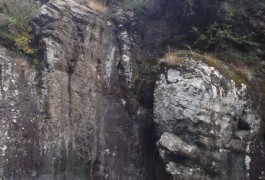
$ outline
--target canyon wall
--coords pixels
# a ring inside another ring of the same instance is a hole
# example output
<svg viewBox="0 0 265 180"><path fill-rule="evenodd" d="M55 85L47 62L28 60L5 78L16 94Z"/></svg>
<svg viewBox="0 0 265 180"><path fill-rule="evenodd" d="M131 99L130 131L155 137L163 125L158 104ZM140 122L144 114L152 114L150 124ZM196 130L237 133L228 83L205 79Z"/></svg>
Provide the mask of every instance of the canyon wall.
<svg viewBox="0 0 265 180"><path fill-rule="evenodd" d="M161 66L159 70L156 64L158 54L163 54L161 47L169 35L165 27L154 21L149 21L143 31L133 11L126 11L117 6L98 8L81 5L74 1L51 1L42 6L40 12L33 21L34 38L33 42L37 50L37 57L27 57L1 47L0 52L0 142L1 152L0 177L6 179L147 179L157 180L176 179L244 179L264 177L264 150L263 141L258 138L260 117L250 100L246 85L237 86L235 82L223 76L218 70L198 60L189 59L174 67Z"/></svg>

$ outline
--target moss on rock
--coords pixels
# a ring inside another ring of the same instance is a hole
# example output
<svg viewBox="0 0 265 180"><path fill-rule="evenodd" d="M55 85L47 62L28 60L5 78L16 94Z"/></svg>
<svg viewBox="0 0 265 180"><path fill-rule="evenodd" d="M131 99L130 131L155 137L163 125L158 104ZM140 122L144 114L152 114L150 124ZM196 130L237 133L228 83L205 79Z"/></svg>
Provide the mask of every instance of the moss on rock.
<svg viewBox="0 0 265 180"><path fill-rule="evenodd" d="M210 66L215 68L216 69L226 78L232 80L236 83L237 86L240 86L242 83L247 85L248 83L249 78L248 74L244 71L245 69L243 64L241 64L237 66L231 63L229 63L222 61L211 54L206 54L206 53L203 55L197 52L195 52L184 50L174 50L176 51L169 52L165 54L165 56L160 59L158 63L160 65L164 64L170 67L173 67L177 66L183 62L190 59L193 59L197 61L201 61ZM251 74L251 69L250 72Z"/></svg>

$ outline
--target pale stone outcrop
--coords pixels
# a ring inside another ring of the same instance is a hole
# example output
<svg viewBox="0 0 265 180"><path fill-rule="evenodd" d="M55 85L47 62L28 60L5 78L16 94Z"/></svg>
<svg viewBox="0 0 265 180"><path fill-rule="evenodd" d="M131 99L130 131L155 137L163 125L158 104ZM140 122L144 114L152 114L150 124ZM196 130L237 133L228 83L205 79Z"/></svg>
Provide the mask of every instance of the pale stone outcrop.
<svg viewBox="0 0 265 180"><path fill-rule="evenodd" d="M158 132L161 137L157 144L161 156L166 164L166 169L176 179L248 179L248 170L250 160L248 148L253 136L258 133L259 125L259 117L252 108L246 90L246 85L241 84L238 88L233 80L226 79L223 75L214 68L202 62L187 58L186 60L178 65L174 68L166 68L165 73L161 73L160 78L157 82L154 96L155 98L154 120L158 127Z"/></svg>

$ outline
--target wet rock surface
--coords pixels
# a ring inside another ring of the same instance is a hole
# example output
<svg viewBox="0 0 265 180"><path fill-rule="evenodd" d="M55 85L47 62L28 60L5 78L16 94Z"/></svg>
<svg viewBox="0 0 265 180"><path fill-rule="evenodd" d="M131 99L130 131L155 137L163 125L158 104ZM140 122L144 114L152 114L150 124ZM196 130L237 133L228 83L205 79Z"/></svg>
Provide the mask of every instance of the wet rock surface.
<svg viewBox="0 0 265 180"><path fill-rule="evenodd" d="M251 107L247 94L246 87L243 83L240 87L237 87L233 81L225 78L215 69L201 62L189 59L174 68L166 68L165 73L160 74L160 80L157 82L155 92L155 115L154 119L156 123L160 139L157 143L160 154L166 165L166 170L176 179L250 179L250 163L256 157L249 151L255 146L251 144L258 135L259 124L260 118ZM260 152L262 148L258 150Z"/></svg>

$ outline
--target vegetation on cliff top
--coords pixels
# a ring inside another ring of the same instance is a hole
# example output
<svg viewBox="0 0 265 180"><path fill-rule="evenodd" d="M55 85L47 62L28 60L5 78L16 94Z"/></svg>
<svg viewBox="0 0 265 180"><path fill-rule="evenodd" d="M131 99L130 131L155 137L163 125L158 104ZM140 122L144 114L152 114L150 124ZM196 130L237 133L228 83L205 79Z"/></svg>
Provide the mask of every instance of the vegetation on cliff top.
<svg viewBox="0 0 265 180"><path fill-rule="evenodd" d="M168 23L168 27L176 30L172 35L171 45L189 44L192 49L196 49L208 52L218 52L223 59L231 59L229 60L238 59L248 61L245 54L249 54L248 58L252 60L256 58L256 51L260 49L265 40L264 33L260 32L257 28L253 28L253 21L259 21L258 13L259 11L262 17L262 12L265 12L265 0L254 0L252 1L244 0L239 1L231 0L153 0L124 0L128 8L133 9L141 16L146 14L146 12L154 12L160 16L160 19Z"/></svg>
<svg viewBox="0 0 265 180"><path fill-rule="evenodd" d="M35 52L34 51L30 46L32 35L31 33L32 29L30 23L30 22L34 16L38 9L38 7L36 4L29 1L23 0L1 0L0 3L0 43L10 49L27 54L31 54Z"/></svg>

